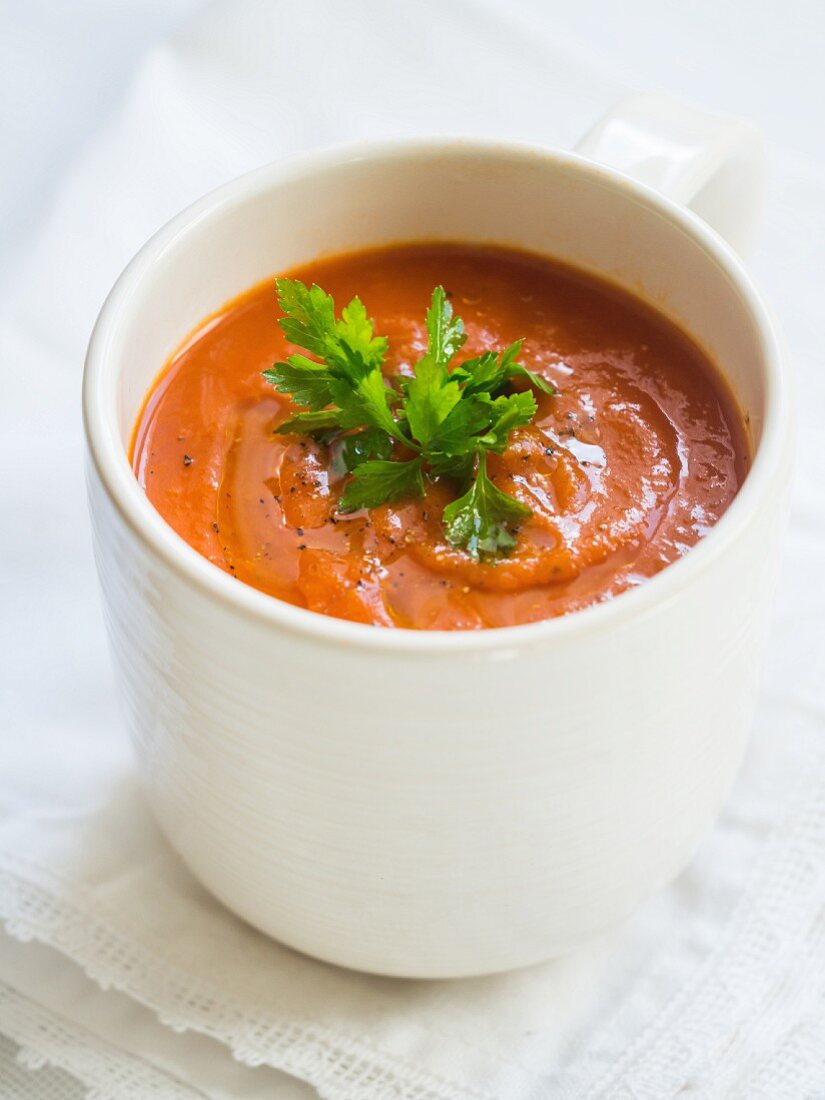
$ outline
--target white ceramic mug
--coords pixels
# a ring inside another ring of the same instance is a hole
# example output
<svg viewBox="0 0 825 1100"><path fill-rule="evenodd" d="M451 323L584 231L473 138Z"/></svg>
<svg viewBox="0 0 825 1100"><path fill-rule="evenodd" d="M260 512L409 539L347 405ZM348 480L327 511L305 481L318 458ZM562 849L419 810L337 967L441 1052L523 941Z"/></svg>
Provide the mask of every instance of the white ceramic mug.
<svg viewBox="0 0 825 1100"><path fill-rule="evenodd" d="M684 203L691 202L739 245L750 229L760 181L759 142L751 128L658 98L625 102L584 140L585 156L492 141L414 140L325 151L274 163L218 189L178 216L143 248L118 281L100 315L87 356L84 401L95 548L118 679L149 798L167 836L200 881L242 917L300 951L347 966L392 975L443 977L498 971L560 954L629 913L684 866L719 809L741 757L752 710L786 507L792 432L787 376L775 330L735 251ZM244 287L323 254L412 239L491 242L524 247L605 275L648 299L693 334L728 378L750 422L756 456L745 484L721 521L680 562L612 601L551 621L481 632L392 631L341 621L294 607L237 582L202 558L169 528L138 487L127 458L128 440L145 394L168 355L196 324Z"/></svg>

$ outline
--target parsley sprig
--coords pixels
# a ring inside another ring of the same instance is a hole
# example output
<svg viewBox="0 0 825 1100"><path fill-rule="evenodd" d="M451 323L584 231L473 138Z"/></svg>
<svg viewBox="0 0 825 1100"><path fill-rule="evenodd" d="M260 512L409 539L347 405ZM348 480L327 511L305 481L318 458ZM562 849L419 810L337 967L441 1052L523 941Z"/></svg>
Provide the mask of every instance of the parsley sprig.
<svg viewBox="0 0 825 1100"><path fill-rule="evenodd" d="M555 387L516 361L523 343L520 339L502 351L491 350L457 364L453 362L466 340L463 324L442 287L435 287L426 316L427 350L417 363L412 378L385 379L382 369L388 346L386 338L374 335L374 326L357 296L336 316L332 297L316 285L308 287L299 280L280 278L277 282L278 301L285 316L279 322L287 340L318 358L296 353L264 372L264 377L302 409L277 427L280 434L308 434L327 445L340 440L340 452L348 477L339 505L344 513L425 494L425 480L452 479L463 491L442 513L446 540L478 559L488 560L507 554L515 544L515 532L532 510L494 485L487 472L487 453L503 453L513 430L532 421L538 407L532 390L512 391L510 381L521 376L534 388L553 396Z"/></svg>

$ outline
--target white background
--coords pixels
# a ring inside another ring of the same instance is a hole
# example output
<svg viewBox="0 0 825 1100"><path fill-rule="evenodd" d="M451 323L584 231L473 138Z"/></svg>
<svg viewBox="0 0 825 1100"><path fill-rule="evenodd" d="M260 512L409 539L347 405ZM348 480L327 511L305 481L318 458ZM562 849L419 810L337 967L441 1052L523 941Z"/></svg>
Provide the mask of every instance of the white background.
<svg viewBox="0 0 825 1100"><path fill-rule="evenodd" d="M539 22L576 51L629 76L639 88L661 87L758 122L770 140L824 162L825 78L823 5L816 0L670 0L548 0L484 0L479 4L509 8L514 19ZM0 176L0 270L8 272L15 246L21 247L57 189L63 176L86 143L115 111L147 49L202 5L199 0L3 0L0 9L0 143L4 167ZM286 19L291 5L282 3Z"/></svg>

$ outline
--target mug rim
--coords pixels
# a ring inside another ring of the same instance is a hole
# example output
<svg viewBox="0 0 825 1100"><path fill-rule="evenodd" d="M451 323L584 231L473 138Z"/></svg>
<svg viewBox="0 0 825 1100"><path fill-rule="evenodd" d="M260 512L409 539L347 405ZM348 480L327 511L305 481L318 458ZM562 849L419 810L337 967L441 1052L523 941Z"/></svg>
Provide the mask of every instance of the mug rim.
<svg viewBox="0 0 825 1100"><path fill-rule="evenodd" d="M150 237L119 275L101 309L90 338L83 375L83 416L88 452L108 496L132 532L182 578L210 598L265 625L331 645L380 652L419 654L498 651L505 655L530 646L552 645L589 631L607 631L656 610L691 585L736 538L765 500L767 487L782 462L791 431L789 381L775 323L733 247L694 212L628 175L572 152L532 144L481 138L416 137L340 144L276 160L230 180L187 206ZM504 155L527 163L577 169L630 193L688 233L730 277L753 320L760 340L766 388L762 433L743 484L720 519L687 553L636 587L576 611L530 623L473 631L394 629L340 619L296 606L237 580L214 566L170 527L149 500L134 475L116 421L116 384L119 376L108 351L140 285L151 275L151 266L185 234L213 216L277 184L353 162L408 159L442 154L482 160Z"/></svg>

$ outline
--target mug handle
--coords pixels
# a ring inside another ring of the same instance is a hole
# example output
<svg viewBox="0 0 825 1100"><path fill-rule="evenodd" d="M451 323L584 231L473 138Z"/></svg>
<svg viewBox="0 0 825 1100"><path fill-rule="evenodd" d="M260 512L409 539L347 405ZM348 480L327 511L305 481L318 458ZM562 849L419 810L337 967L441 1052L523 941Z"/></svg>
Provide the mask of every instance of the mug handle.
<svg viewBox="0 0 825 1100"><path fill-rule="evenodd" d="M644 94L622 100L583 137L575 151L650 186L671 199L690 208L712 226L740 253L746 252L754 238L762 207L764 188L764 145L758 129L750 122L709 112L669 96Z"/></svg>

